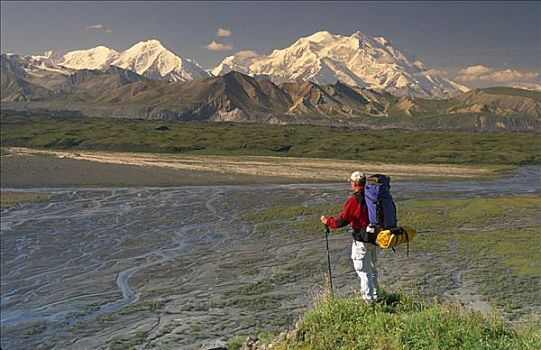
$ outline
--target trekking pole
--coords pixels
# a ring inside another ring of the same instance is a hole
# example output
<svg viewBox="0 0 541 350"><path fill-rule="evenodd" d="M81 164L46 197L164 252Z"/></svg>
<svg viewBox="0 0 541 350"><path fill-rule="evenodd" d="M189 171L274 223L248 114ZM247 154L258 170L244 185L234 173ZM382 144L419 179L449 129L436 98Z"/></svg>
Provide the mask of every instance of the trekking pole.
<svg viewBox="0 0 541 350"><path fill-rule="evenodd" d="M325 227L325 234L326 242L327 256L328 264L329 282L331 290L331 296L333 296L333 285L332 280L331 263L330 258L329 245L328 236L330 232L329 228L326 224Z"/></svg>

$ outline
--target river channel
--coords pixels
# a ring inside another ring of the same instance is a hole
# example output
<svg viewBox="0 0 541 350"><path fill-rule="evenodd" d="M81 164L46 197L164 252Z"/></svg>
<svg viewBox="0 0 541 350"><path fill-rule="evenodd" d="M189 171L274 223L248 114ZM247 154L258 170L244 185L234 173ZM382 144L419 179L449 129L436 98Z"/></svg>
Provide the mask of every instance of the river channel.
<svg viewBox="0 0 541 350"><path fill-rule="evenodd" d="M280 232L272 233L272 226L279 227L280 222L266 222L269 235L261 235L261 224L240 219L247 213L279 206L303 205L307 206L342 203L348 197L349 183L337 184L256 185L160 188L97 188L31 189L54 194L49 201L20 205L1 212L1 349L83 349L106 348L116 339L143 334L145 339L137 344L141 348L198 348L203 340L242 334L271 325L277 328L287 325L307 307L312 297L320 291L326 267L325 242L322 231L303 237ZM540 194L541 166L520 167L497 180L431 181L397 181L392 184L395 200L504 196L510 194ZM349 236L339 235L331 239L336 291L344 294L357 287L354 273L349 266ZM256 289L252 292L241 287L257 281L278 282L279 287L266 287L264 299ZM303 271L298 279L289 281L285 273Z"/></svg>

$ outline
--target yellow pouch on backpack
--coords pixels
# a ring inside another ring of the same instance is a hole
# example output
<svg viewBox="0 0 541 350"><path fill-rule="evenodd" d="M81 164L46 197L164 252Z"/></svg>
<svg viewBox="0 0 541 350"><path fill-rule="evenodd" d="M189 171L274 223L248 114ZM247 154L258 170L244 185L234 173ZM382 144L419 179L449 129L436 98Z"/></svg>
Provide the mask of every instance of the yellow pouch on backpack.
<svg viewBox="0 0 541 350"><path fill-rule="evenodd" d="M385 249L392 248L407 242L411 241L415 236L416 230L408 226L398 227L398 228L383 230L378 233L376 242L378 246Z"/></svg>

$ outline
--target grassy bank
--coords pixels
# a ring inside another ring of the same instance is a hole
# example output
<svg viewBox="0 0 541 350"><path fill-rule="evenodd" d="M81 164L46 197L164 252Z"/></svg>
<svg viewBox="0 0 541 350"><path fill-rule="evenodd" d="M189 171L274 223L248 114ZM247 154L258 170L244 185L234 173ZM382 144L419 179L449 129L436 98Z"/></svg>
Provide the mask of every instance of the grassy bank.
<svg viewBox="0 0 541 350"><path fill-rule="evenodd" d="M295 330L274 343L273 349L439 349L539 349L541 345L541 329L539 323L519 330L509 327L496 319L487 317L475 312L463 310L457 303L419 303L401 294L386 294L381 302L373 309L365 305L361 298L355 297L340 299L326 298L319 302L302 317Z"/></svg>
<svg viewBox="0 0 541 350"><path fill-rule="evenodd" d="M16 192L2 191L0 194L0 208L5 209L18 204L21 203L44 201L50 199L52 195L45 193L38 193L30 192L24 193Z"/></svg>
<svg viewBox="0 0 541 350"><path fill-rule="evenodd" d="M256 155L348 159L353 159L366 162L406 163L493 164L541 164L541 139L532 133L472 133L445 131L365 130L355 130L310 126L285 126L237 124L180 123L180 122L77 118L26 117L13 115L1 115L1 146L12 146L55 149L178 153L228 155Z"/></svg>

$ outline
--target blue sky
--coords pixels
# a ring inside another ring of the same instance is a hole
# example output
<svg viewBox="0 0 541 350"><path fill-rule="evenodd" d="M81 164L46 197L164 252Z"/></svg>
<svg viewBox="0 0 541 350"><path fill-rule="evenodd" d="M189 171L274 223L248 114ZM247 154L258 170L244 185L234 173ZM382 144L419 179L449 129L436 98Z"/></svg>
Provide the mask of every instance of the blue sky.
<svg viewBox="0 0 541 350"><path fill-rule="evenodd" d="M1 1L1 53L36 54L47 50L66 51L104 45L121 51L142 40L156 38L176 54L196 60L205 68L215 67L224 57L241 50L252 50L262 53L289 46L300 37L325 29L336 34L350 35L357 30L370 35L384 36L394 42L400 48L420 59L429 67L447 72L451 77L462 76L469 85L493 85L490 79L502 79L506 76L498 73L507 72L511 77L538 82L541 62L541 2L416 2L353 2L331 1L267 2L259 1L175 2L129 2L50 2L46 1L26 2ZM222 45L223 51L213 51L205 47L213 41ZM217 36L219 28L226 29L222 32L230 36Z"/></svg>

